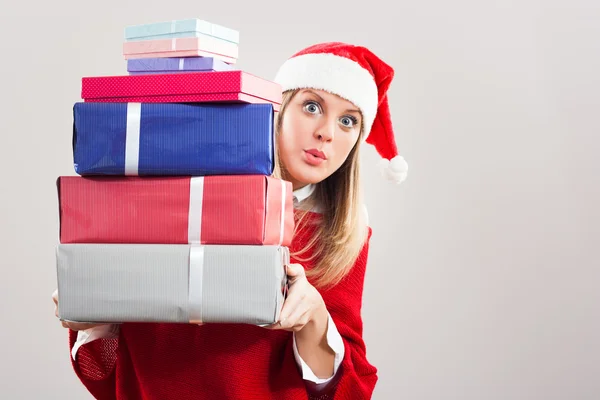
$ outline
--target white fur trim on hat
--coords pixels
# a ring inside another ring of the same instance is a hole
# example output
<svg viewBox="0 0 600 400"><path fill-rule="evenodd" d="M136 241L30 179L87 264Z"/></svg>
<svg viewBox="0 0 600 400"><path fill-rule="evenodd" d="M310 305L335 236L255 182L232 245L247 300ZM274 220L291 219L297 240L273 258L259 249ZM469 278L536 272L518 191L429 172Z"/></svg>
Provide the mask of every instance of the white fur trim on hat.
<svg viewBox="0 0 600 400"><path fill-rule="evenodd" d="M398 184L401 183L406 179L408 170L408 164L402 156L396 156L390 160L383 158L380 162L380 166L382 174L388 179Z"/></svg>
<svg viewBox="0 0 600 400"><path fill-rule="evenodd" d="M326 91L339 96L355 104L362 112L365 134L364 139L368 136L377 113L378 101L378 90L372 74L358 63L348 58L327 53L317 53L315 54L303 54L286 60L277 73L274 81L282 86L283 91L294 89L310 88Z"/></svg>

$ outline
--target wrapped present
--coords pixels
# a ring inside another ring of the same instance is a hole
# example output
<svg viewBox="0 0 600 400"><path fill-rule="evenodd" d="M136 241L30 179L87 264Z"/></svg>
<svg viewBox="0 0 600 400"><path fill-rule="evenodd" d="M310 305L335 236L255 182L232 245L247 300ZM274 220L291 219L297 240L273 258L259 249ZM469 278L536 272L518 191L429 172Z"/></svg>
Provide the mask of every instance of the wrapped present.
<svg viewBox="0 0 600 400"><path fill-rule="evenodd" d="M237 63L237 59L223 55L207 51L201 50L195 49L197 50L188 50L170 51L150 53L142 53L135 55L126 55L125 58L127 60L135 59L156 58L176 58L207 57L214 58L233 66L233 65Z"/></svg>
<svg viewBox="0 0 600 400"><path fill-rule="evenodd" d="M133 76L129 75L98 77L82 77L82 86L81 97L86 102L139 102L150 103L211 102L269 103L273 105L274 110L278 112L282 99L282 87L276 83L239 70L234 71L204 72L181 74L157 74Z"/></svg>
<svg viewBox="0 0 600 400"><path fill-rule="evenodd" d="M261 175L244 176L170 177L81 177L71 176L61 177L57 180L60 211L60 243L216 244L279 245L287 246L291 244L294 228L292 187L290 182Z"/></svg>
<svg viewBox="0 0 600 400"><path fill-rule="evenodd" d="M172 57L206 56L210 56L231 64L236 63L238 56L238 47L236 44L207 36L200 38L187 38L156 40L149 40L123 43L123 54L126 59Z"/></svg>
<svg viewBox="0 0 600 400"><path fill-rule="evenodd" d="M277 322L286 293L286 267L289 263L289 251L287 247L273 246L246 246L142 244L59 244L56 250L59 303L58 312L60 320L83 322L113 323L126 322L203 323L242 323L259 325Z"/></svg>
<svg viewBox="0 0 600 400"><path fill-rule="evenodd" d="M206 103L190 104L140 103L80 103L74 105L73 151L75 172L80 175L182 175L195 176L218 175L272 175L274 166L273 107L269 104L212 104Z"/></svg>
<svg viewBox="0 0 600 400"><path fill-rule="evenodd" d="M127 70L130 75L169 73L208 72L225 71L231 71L235 69L229 64L217 59L210 57L181 57L177 58L151 58L131 59L127 61Z"/></svg>
<svg viewBox="0 0 600 400"><path fill-rule="evenodd" d="M124 32L124 40L129 41L181 38L184 37L193 37L210 36L225 40L234 43L239 44L239 31L196 18L197 19L185 19L127 26Z"/></svg>

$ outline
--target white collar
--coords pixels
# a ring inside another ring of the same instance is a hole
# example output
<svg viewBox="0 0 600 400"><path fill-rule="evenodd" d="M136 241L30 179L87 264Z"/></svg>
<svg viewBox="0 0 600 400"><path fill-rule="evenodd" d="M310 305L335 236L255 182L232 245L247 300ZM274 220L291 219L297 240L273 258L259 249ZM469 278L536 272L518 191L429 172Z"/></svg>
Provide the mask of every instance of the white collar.
<svg viewBox="0 0 600 400"><path fill-rule="evenodd" d="M305 200L307 198L313 193L315 189L315 185L311 184L307 184L307 185L301 188L296 190L293 192L294 200L296 204L301 202Z"/></svg>

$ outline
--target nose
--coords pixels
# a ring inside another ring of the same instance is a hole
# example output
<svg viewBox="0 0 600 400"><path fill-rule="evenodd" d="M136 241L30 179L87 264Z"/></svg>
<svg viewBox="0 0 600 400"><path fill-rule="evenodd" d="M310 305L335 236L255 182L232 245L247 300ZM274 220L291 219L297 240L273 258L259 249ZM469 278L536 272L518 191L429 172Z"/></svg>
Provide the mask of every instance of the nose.
<svg viewBox="0 0 600 400"><path fill-rule="evenodd" d="M331 121L328 119L324 119L323 124L319 125L316 130L314 135L318 140L328 142L332 141L334 137L335 125L335 121Z"/></svg>

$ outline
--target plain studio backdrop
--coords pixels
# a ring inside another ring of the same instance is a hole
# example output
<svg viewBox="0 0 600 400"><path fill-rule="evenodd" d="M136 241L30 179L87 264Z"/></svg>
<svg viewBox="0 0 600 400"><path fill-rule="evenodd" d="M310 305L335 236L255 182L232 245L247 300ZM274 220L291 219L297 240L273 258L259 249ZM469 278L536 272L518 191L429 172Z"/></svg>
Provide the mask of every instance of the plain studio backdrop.
<svg viewBox="0 0 600 400"><path fill-rule="evenodd" d="M600 259L600 194L597 156L600 151L600 9L597 1L492 1L456 0L338 2L320 1L114 1L91 2L70 0L55 2L3 2L0 14L0 134L0 166L3 173L0 234L1 260L0 399L91 399L71 369L66 331L54 316L51 295L56 286L54 250L58 240L58 207L55 180L59 175L74 175L71 145L73 103L80 101L81 77L126 74L126 63L121 54L124 26L184 18L200 18L241 31L239 68L271 80L280 64L298 49L321 41L344 41L368 46L397 70L389 95L398 146L410 166L408 179L398 187L380 178L375 150L366 145L362 159L365 197L374 231L364 293L364 333L369 361L380 370L374 399L449 400L591 400L600 398Z"/></svg>

